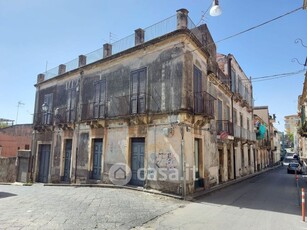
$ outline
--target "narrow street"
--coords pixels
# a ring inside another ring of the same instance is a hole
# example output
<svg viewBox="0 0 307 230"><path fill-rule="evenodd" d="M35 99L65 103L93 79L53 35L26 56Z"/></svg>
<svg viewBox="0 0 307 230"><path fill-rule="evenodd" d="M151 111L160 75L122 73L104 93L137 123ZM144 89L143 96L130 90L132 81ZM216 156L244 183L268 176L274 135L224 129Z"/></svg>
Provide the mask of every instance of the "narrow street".
<svg viewBox="0 0 307 230"><path fill-rule="evenodd" d="M177 209L145 225L141 229L211 229L225 229L229 230L248 229L268 229L266 230L277 229L293 230L296 229L307 229L307 223L302 222L301 211L299 204L298 194L296 186L295 175L291 174L287 174L285 167L280 167L276 169L255 177L207 195L181 209ZM302 179L300 175L300 184L306 184Z"/></svg>

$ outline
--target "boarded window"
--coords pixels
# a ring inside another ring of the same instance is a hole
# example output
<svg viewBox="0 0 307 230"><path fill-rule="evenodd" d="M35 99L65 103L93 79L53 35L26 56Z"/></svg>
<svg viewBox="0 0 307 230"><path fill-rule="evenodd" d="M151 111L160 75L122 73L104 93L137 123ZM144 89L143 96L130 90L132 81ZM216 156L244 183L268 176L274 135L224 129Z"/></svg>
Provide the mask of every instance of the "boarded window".
<svg viewBox="0 0 307 230"><path fill-rule="evenodd" d="M73 87L73 89L68 89L67 92L67 108L66 113L67 122L71 122L75 121L76 117L76 91Z"/></svg>
<svg viewBox="0 0 307 230"><path fill-rule="evenodd" d="M106 80L103 80L95 82L94 88L95 92L94 97L94 105L93 112L94 118L104 118L106 114Z"/></svg>
<svg viewBox="0 0 307 230"><path fill-rule="evenodd" d="M44 104L43 102L44 106L48 109L45 111L43 111L42 122L42 124L50 124L52 123L52 119L53 103L53 94L51 93L52 94L48 94L44 95Z"/></svg>
<svg viewBox="0 0 307 230"><path fill-rule="evenodd" d="M141 113L145 113L146 109L146 77L147 79L146 72L146 67L142 69L138 70L131 73L130 90L130 112L133 114Z"/></svg>
<svg viewBox="0 0 307 230"><path fill-rule="evenodd" d="M194 66L194 75L193 79L194 99L194 111L196 114L203 113L204 111L204 99L202 89L202 74L201 70Z"/></svg>

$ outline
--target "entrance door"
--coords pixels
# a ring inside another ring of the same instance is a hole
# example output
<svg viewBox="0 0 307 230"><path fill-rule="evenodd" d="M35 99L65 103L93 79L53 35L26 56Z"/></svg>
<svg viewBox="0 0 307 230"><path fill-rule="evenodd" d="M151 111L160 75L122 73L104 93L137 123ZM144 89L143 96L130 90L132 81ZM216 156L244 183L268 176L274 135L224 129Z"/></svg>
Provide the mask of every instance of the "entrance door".
<svg viewBox="0 0 307 230"><path fill-rule="evenodd" d="M144 184L144 157L145 139L143 138L134 138L133 140L132 138L131 153L131 166L132 177L130 183L130 184L139 186L143 186ZM139 174L138 172L139 170Z"/></svg>
<svg viewBox="0 0 307 230"><path fill-rule="evenodd" d="M71 158L72 145L72 141L71 139L67 139L66 141L65 148L65 154L64 171L64 180L65 182L69 182L70 180L70 174Z"/></svg>
<svg viewBox="0 0 307 230"><path fill-rule="evenodd" d="M101 178L101 168L102 150L102 139L95 139L94 142L93 162L93 171L92 178L98 180L102 179Z"/></svg>
<svg viewBox="0 0 307 230"><path fill-rule="evenodd" d="M224 168L223 170L224 164L223 153L223 149L220 149L218 150L219 154L219 183L222 183L223 179L223 172Z"/></svg>
<svg viewBox="0 0 307 230"><path fill-rule="evenodd" d="M201 162L200 155L200 139L195 139L194 142L194 157L195 173L195 179L194 183L195 185L195 189L203 186L201 181L200 178L200 160Z"/></svg>
<svg viewBox="0 0 307 230"><path fill-rule="evenodd" d="M228 180L232 179L231 178L232 167L231 160L231 152L229 148L227 151L227 159L228 165L227 163L228 173Z"/></svg>
<svg viewBox="0 0 307 230"><path fill-rule="evenodd" d="M50 153L51 145L49 144L41 144L43 145L39 145L39 167L38 182L46 183L48 182L49 166Z"/></svg>

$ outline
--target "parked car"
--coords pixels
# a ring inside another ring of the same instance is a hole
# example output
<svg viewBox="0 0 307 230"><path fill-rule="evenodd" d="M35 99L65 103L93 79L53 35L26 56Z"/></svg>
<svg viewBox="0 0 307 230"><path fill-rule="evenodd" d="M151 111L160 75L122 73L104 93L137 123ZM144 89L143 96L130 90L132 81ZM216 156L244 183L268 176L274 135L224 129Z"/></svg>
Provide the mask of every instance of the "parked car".
<svg viewBox="0 0 307 230"><path fill-rule="evenodd" d="M300 174L302 173L302 169L300 164L297 162L290 162L287 168L287 172L288 174L291 173L295 173Z"/></svg>
<svg viewBox="0 0 307 230"><path fill-rule="evenodd" d="M283 167L284 166L288 166L290 162L293 162L295 160L292 158L284 158L282 162Z"/></svg>

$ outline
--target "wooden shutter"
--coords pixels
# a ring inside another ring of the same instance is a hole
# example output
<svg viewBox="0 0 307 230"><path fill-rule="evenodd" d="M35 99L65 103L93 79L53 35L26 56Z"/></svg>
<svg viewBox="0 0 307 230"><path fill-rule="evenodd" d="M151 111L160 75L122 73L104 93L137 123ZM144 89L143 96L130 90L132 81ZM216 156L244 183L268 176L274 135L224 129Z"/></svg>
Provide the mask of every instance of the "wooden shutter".
<svg viewBox="0 0 307 230"><path fill-rule="evenodd" d="M139 84L138 101L138 113L145 113L146 107L146 73L144 68L143 70L139 72Z"/></svg>
<svg viewBox="0 0 307 230"><path fill-rule="evenodd" d="M93 114L94 118L98 118L99 116L99 106L100 90L100 85L97 81L94 85L94 91L95 89L94 95L93 110Z"/></svg>
<svg viewBox="0 0 307 230"><path fill-rule="evenodd" d="M101 80L99 85L100 85L99 89L100 87L99 103L99 116L100 118L104 118L105 116L106 110L105 112L106 98L106 82L105 80Z"/></svg>
<svg viewBox="0 0 307 230"><path fill-rule="evenodd" d="M196 67L194 65L194 83L193 81L194 87L194 112L197 113L201 113L203 112L204 100L202 90L202 74L200 70Z"/></svg>
<svg viewBox="0 0 307 230"><path fill-rule="evenodd" d="M70 122L72 122L76 120L76 93L75 89L72 89L71 92L71 98L70 113Z"/></svg>
<svg viewBox="0 0 307 230"><path fill-rule="evenodd" d="M137 72L133 72L131 76L131 84L130 89L131 87L130 96L130 109L132 114L136 114L138 110L137 109L138 90L138 74Z"/></svg>

